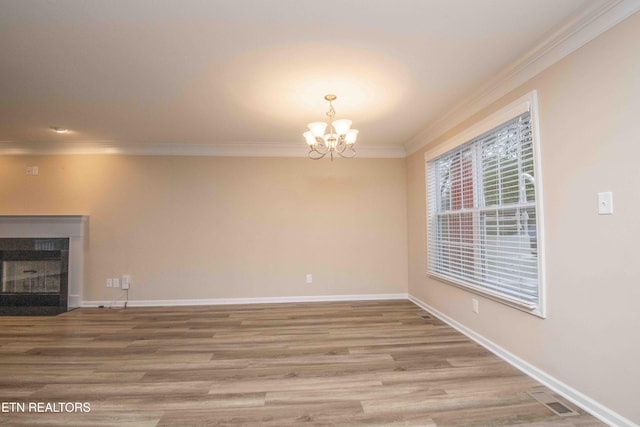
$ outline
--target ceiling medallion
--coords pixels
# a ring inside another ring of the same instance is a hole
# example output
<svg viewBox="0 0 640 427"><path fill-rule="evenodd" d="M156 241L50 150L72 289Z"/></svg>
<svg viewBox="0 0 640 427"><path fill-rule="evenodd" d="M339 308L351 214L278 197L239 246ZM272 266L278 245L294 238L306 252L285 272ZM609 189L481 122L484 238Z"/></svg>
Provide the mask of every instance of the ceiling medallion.
<svg viewBox="0 0 640 427"><path fill-rule="evenodd" d="M309 131L305 132L303 135L310 149L308 154L311 159L316 160L321 159L328 155L332 161L335 153L344 158L351 158L355 156L355 151L354 146L359 131L355 129L350 129L352 121L347 119L333 120L336 114L332 104L336 99L336 95L328 94L323 98L329 102L329 110L326 114L329 118L328 123L324 122L314 122L308 124Z"/></svg>

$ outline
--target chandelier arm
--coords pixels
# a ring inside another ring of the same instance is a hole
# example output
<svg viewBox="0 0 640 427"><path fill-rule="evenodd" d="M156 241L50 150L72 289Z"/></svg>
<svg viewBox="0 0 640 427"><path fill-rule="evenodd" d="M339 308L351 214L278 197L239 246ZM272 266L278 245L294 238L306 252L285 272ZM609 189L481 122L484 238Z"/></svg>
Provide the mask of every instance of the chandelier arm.
<svg viewBox="0 0 640 427"><path fill-rule="evenodd" d="M316 153L316 156L314 157L321 158L325 156L331 151L330 147L327 146L323 143L319 143L315 145L310 147L309 146L310 150L309 152L310 158L312 153Z"/></svg>
<svg viewBox="0 0 640 427"><path fill-rule="evenodd" d="M343 158L351 158L355 157L356 153L354 148L352 146L350 150L350 151L346 152L350 154L344 154L344 149L343 152L336 152Z"/></svg>
<svg viewBox="0 0 640 427"><path fill-rule="evenodd" d="M327 155L327 152L324 153L320 153L319 151L312 149L311 149L308 154L308 157L313 160L319 160L323 158Z"/></svg>
<svg viewBox="0 0 640 427"><path fill-rule="evenodd" d="M309 148L313 151L315 151L321 154L325 154L331 149L325 145L323 141L322 143L319 143Z"/></svg>

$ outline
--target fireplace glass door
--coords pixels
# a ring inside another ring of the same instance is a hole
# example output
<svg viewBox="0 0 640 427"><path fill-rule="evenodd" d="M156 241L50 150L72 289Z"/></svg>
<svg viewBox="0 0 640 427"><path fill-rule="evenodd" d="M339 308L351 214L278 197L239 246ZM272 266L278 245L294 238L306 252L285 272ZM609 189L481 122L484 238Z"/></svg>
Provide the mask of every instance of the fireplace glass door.
<svg viewBox="0 0 640 427"><path fill-rule="evenodd" d="M0 314L55 314L67 310L68 256L68 239L0 239Z"/></svg>
<svg viewBox="0 0 640 427"><path fill-rule="evenodd" d="M2 293L52 293L56 294L60 292L60 277L62 270L62 261L60 259L46 260L2 261Z"/></svg>

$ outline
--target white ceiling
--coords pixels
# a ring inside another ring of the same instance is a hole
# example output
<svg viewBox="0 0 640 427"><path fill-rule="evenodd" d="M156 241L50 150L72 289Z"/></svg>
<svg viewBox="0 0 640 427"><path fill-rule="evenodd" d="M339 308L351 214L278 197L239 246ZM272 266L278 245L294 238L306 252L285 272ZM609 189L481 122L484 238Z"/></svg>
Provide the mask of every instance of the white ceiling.
<svg viewBox="0 0 640 427"><path fill-rule="evenodd" d="M84 144L105 142L117 145L203 145L255 143L269 145L302 144L306 123L323 119L328 106L322 96L335 92L337 118L350 118L360 131L359 146L401 146L461 101L464 97L587 8L605 4L608 0L149 0L108 1L102 0L0 0L0 143L17 145L39 143L54 147L65 142ZM73 130L61 136L48 129L52 125Z"/></svg>

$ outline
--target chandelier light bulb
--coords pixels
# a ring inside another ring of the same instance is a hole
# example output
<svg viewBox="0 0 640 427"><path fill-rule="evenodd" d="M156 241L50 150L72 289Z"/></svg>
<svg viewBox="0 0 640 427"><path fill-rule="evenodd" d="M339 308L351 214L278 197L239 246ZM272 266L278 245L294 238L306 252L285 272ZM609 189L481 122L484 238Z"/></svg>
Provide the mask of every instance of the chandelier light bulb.
<svg viewBox="0 0 640 427"><path fill-rule="evenodd" d="M305 138L307 144L311 147L315 145L317 141L316 140L311 131L307 131L303 133L303 135Z"/></svg>
<svg viewBox="0 0 640 427"><path fill-rule="evenodd" d="M318 137L322 137L324 134L325 130L327 127L327 123L323 122L313 122L308 124L308 127L313 135L313 136Z"/></svg>
<svg viewBox="0 0 640 427"><path fill-rule="evenodd" d="M356 129L350 129L347 133L345 139L346 144L349 145L353 145L356 141L358 132L360 132Z"/></svg>
<svg viewBox="0 0 640 427"><path fill-rule="evenodd" d="M352 123L352 121L347 119L339 119L341 120L336 120L333 122L333 126L335 131L338 135L346 135L349 130Z"/></svg>

